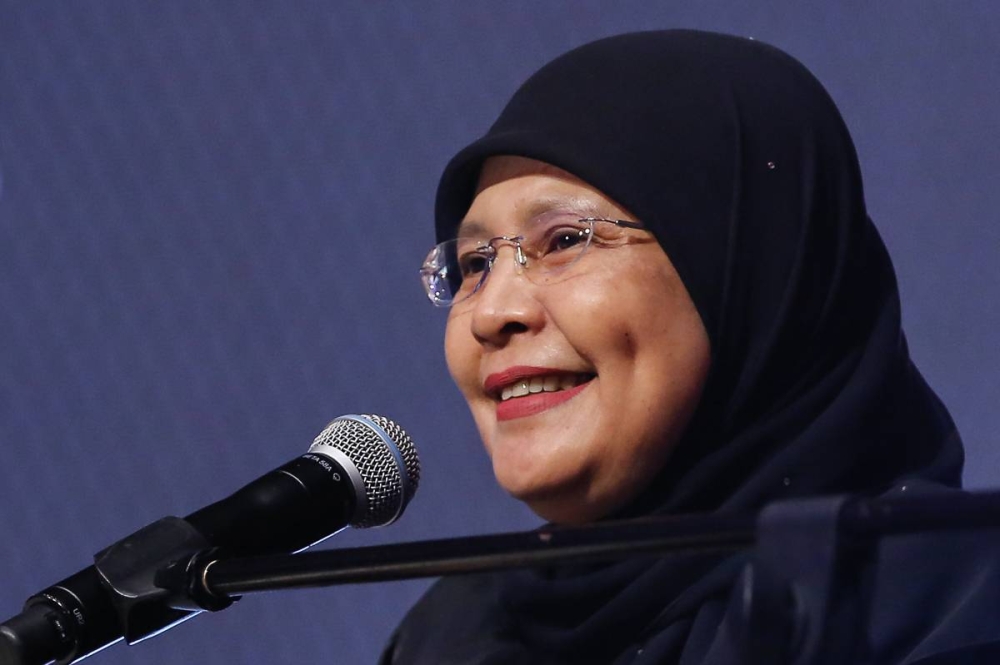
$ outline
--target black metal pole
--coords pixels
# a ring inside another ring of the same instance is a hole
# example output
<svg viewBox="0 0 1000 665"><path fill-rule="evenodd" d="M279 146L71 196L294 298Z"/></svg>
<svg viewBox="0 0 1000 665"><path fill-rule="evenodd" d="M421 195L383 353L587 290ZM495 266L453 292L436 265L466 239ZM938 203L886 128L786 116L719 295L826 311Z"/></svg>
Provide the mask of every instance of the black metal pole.
<svg viewBox="0 0 1000 665"><path fill-rule="evenodd" d="M742 516L686 516L575 527L547 527L539 530L498 535L411 542L390 545L311 552L288 556L265 556L213 561L202 566L202 582L213 595L227 595L285 588L306 587L439 576L558 563L600 561L641 555L660 556L672 553L734 552L753 544L753 519Z"/></svg>
<svg viewBox="0 0 1000 665"><path fill-rule="evenodd" d="M736 552L754 545L757 515L696 514L680 516L656 517L575 527L552 526L533 531L497 535L422 541L381 546L206 561L191 571L202 589L217 597L269 590L430 577L560 563L582 563L638 556ZM927 530L946 530L1000 526L1000 492L978 493L948 493L941 495L934 493L874 499L853 499L844 506L840 527L846 537L865 538Z"/></svg>

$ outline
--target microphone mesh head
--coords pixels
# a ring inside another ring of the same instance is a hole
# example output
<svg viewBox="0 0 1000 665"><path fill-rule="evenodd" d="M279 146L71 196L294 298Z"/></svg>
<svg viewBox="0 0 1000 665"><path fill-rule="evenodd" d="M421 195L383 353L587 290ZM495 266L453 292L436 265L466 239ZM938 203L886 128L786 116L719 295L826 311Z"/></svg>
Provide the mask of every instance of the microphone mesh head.
<svg viewBox="0 0 1000 665"><path fill-rule="evenodd" d="M411 438L392 420L376 415L349 415L335 419L317 437L309 450L322 453L322 447L331 447L341 452L356 468L363 483L364 501L357 502L362 509L357 511L349 523L352 527L363 528L387 525L395 521L415 494L420 479L420 465L415 446Z"/></svg>

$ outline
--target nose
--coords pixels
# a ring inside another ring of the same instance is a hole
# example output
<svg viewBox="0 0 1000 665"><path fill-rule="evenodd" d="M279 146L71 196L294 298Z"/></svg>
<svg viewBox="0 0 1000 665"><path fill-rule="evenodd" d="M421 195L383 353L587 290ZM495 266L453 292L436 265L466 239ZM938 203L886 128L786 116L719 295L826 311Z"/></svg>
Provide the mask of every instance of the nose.
<svg viewBox="0 0 1000 665"><path fill-rule="evenodd" d="M506 344L513 335L539 329L544 321L544 308L536 297L536 287L524 275L524 256L517 242L508 242L513 263L503 256L506 249L505 245L500 245L488 277L472 300L471 332L481 344L498 347Z"/></svg>

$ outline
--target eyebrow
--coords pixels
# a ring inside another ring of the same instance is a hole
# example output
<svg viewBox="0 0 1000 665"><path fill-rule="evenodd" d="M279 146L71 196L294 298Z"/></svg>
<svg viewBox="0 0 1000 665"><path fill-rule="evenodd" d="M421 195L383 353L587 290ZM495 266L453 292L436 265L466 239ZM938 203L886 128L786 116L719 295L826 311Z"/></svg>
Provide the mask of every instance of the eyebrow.
<svg viewBox="0 0 1000 665"><path fill-rule="evenodd" d="M607 212L602 212L602 205L588 198L576 196L555 196L539 198L533 201L527 207L519 216L523 219L530 221L534 220L546 213L558 210L580 214L581 217L599 216L605 216ZM459 225L456 238L477 237L488 236L487 225L477 220L465 218Z"/></svg>

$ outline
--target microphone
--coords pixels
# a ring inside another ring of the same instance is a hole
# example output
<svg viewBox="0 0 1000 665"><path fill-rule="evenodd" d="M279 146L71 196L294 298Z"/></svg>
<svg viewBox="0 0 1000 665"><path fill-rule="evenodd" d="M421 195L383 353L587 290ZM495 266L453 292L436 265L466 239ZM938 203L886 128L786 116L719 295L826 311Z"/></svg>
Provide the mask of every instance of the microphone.
<svg viewBox="0 0 1000 665"><path fill-rule="evenodd" d="M300 551L347 527L366 528L388 525L398 519L417 489L421 468L412 439L390 419L374 415L344 415L332 421L316 438L307 453L249 483L228 497L195 512L184 519L170 517L157 521L95 555L95 564L29 598L22 613L0 624L0 665L41 665L57 659L59 663L72 663L123 638L131 644L158 633L199 612L175 609L166 603L175 595L159 584L164 569L200 551L214 547L225 556L243 556Z"/></svg>

